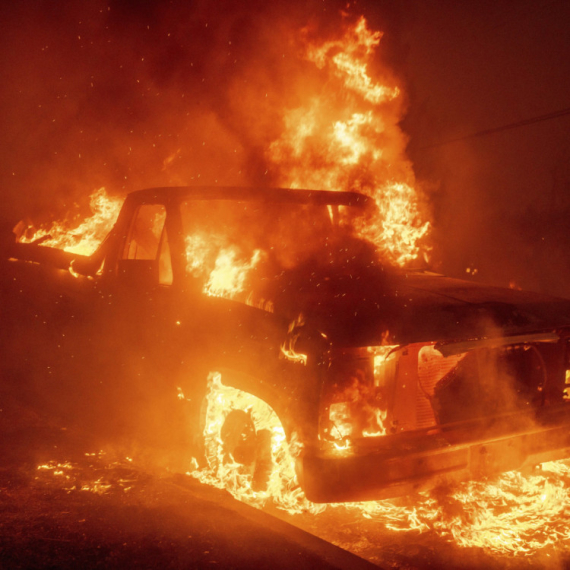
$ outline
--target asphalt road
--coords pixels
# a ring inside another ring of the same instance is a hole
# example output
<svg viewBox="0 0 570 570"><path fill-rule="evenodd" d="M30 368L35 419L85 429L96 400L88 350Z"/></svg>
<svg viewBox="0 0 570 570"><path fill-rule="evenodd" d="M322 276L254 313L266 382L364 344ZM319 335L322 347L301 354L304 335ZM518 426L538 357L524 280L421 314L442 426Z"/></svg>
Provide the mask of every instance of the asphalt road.
<svg viewBox="0 0 570 570"><path fill-rule="evenodd" d="M126 458L99 451L89 451L90 442L85 437L56 426L42 425L25 417L20 420L3 422L0 452L0 569L63 568L112 568L237 568L277 569L284 568L364 569L375 567L358 557L285 522L235 500L227 492L202 485L188 476L175 474L147 465L143 468ZM4 419L10 412L4 407L1 413Z"/></svg>

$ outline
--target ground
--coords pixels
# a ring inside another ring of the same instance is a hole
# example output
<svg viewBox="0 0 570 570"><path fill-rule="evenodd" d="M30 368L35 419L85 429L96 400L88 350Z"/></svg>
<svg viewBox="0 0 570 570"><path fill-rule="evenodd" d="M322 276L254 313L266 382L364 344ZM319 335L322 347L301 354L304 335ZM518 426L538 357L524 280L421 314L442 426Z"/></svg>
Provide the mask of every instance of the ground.
<svg viewBox="0 0 570 570"><path fill-rule="evenodd" d="M0 568L203 568L329 568L512 568L564 567L570 558L553 550L530 558L509 558L492 556L477 548L463 548L442 539L432 532L415 533L390 531L383 524L342 508L330 508L318 515L306 514L290 515L269 506L262 511L235 500L225 491L201 484L187 475L154 464L146 458L128 457L119 448L100 450L90 435L58 424L54 419L3 397L0 421Z"/></svg>

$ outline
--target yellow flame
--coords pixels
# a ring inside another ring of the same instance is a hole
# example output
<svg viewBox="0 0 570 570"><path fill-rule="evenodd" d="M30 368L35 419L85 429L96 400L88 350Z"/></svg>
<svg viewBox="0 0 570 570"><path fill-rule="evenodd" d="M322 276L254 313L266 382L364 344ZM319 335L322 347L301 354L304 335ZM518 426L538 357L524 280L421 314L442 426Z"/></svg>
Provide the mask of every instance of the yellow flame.
<svg viewBox="0 0 570 570"><path fill-rule="evenodd" d="M566 484L570 477L570 461L545 462L540 470L530 475L514 472L506 473L492 480L463 482L445 493L421 493L409 499L405 505L390 500L324 505L314 504L307 500L296 482L293 455L300 453L299 445L292 454L279 420L271 408L254 396L222 384L219 373L210 376L205 434L207 443L209 468L200 470L196 468L190 474L205 483L226 489L236 498L260 507L271 501L277 506L293 514L307 512L318 514L327 508L344 509L375 521L396 532L434 532L443 538L463 547L477 547L495 555L508 556L531 555L548 546L570 547L569 516L567 506L570 502L570 487ZM224 457L221 432L225 419L231 410L248 410L258 429L269 429L272 433L272 450L273 470L266 492L254 491L251 486L251 475L243 466ZM350 442L344 441L336 444L339 455L350 453Z"/></svg>
<svg viewBox="0 0 570 570"><path fill-rule="evenodd" d="M263 257L263 252L258 249L254 250L250 258L244 258L239 248L234 245L223 247L215 237L199 233L185 236L186 272L195 277L205 280L203 291L206 295L233 298L244 291L249 274L258 264Z"/></svg>
<svg viewBox="0 0 570 570"><path fill-rule="evenodd" d="M361 17L353 28L349 29L342 40L326 42L319 46L310 46L307 52L308 59L314 62L321 69L328 64L332 66L334 74L343 80L345 87L358 93L367 101L376 104L395 98L400 94L397 87L390 88L380 84L374 83L368 72L366 60L372 55L379 44L383 34L379 32L373 32L368 29L365 18Z"/></svg>
<svg viewBox="0 0 570 570"><path fill-rule="evenodd" d="M207 408L204 432L208 469L195 469L188 474L205 483L228 490L234 497L253 505L262 506L269 500L281 508L291 513L308 511L317 512L325 508L319 505L314 505L307 501L296 479L293 457L301 452L300 445L293 443L287 444L286 438L282 425L274 411L265 402L250 394L222 384L222 379L220 373L212 373L209 377L209 392L207 396ZM271 457L272 465L266 490L254 490L252 486L252 473L245 467L223 453L222 428L227 417L232 410L248 411L257 431L268 430L271 435Z"/></svg>
<svg viewBox="0 0 570 570"><path fill-rule="evenodd" d="M232 298L239 293L243 292L248 273L256 266L262 257L262 252L258 249L254 251L251 258L245 261L239 261L237 258L237 248L233 247L221 249L215 261L215 266L210 275L204 290L207 295Z"/></svg>
<svg viewBox="0 0 570 570"><path fill-rule="evenodd" d="M397 100L400 93L398 88L373 79L367 66L379 45L382 34L369 29L363 17L352 27L348 27L340 40L309 44L306 49L306 58L322 71L324 88L317 94L307 97L306 104L285 112L283 133L268 148L267 155L281 177L281 183L296 188L302 187L335 190L353 190L366 193L374 199L378 207L377 215L356 226L361 236L373 242L389 261L401 266L417 259L422 251L420 246L428 234L429 224L424 220L411 166L404 155L405 137L397 125L401 117Z"/></svg>
<svg viewBox="0 0 570 570"><path fill-rule="evenodd" d="M362 235L378 245L399 265L403 265L418 258L420 252L419 241L428 233L430 226L429 222L420 222L420 217L415 190L405 183L388 183L379 188L375 199L382 221L378 224L362 224L358 227Z"/></svg>

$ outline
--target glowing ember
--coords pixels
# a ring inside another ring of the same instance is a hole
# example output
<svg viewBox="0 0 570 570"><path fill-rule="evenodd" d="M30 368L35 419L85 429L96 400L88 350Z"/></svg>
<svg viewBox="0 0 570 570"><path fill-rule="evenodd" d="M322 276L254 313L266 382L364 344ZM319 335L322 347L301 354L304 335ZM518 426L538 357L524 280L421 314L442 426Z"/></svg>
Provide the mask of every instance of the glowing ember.
<svg viewBox="0 0 570 570"><path fill-rule="evenodd" d="M57 222L48 228L41 228L29 236L21 239L22 242L32 242L41 240L41 245L58 248L73 253L84 255L89 255L94 252L109 232L117 217L123 201L121 198L111 197L107 194L105 188L100 188L93 193L90 198L90 205L93 215L74 228L71 223Z"/></svg>
<svg viewBox="0 0 570 570"><path fill-rule="evenodd" d="M538 550L556 544L558 548L570 542L570 534L567 529L567 508L570 492L567 485L570 468L567 461L543 463L542 469L531 475L514 472L504 474L492 481L472 481L463 483L444 494L422 494L417 497L413 506L397 507L390 501L385 501L346 505L351 509L359 509L364 516L383 522L387 528L398 531L434 531L445 539L454 541L462 547L478 547L492 554L510 556L535 554Z"/></svg>
<svg viewBox="0 0 570 570"><path fill-rule="evenodd" d="M49 474L63 481L63 487L67 492L78 491L84 491L100 495L115 492L129 492L136 477L127 479L116 475L113 471L116 468L124 472L125 464L123 460L110 462L103 466L99 464L106 454L102 450L97 453L85 453L85 456L92 459L87 463L51 461L45 464L37 465L38 473ZM133 460L127 456L125 460L130 464ZM86 475L91 472L91 477Z"/></svg>

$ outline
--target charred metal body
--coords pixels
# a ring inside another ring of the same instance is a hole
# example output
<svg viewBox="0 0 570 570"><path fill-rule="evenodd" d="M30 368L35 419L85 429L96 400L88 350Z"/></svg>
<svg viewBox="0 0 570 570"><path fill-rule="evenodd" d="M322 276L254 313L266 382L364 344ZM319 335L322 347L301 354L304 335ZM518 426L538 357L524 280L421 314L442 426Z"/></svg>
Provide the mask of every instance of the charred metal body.
<svg viewBox="0 0 570 570"><path fill-rule="evenodd" d="M566 401L570 372L570 302L530 293L475 285L425 272L389 269L380 263L370 245L354 236L345 222L353 216L365 216L373 206L367 197L352 193L301 190L191 187L148 189L128 195L113 230L95 253L87 258L33 244L9 244L3 247L1 298L4 384L22 384L64 410L74 406L84 416L97 415L102 406L110 415L139 417L181 389L195 440L208 371L220 371L224 383L259 397L275 410L288 436L303 445L296 469L309 500L329 502L382 498L424 489L438 484L512 469L570 455L570 404ZM192 256L198 242L207 248L239 245L239 255L252 266L246 286L231 293L210 282ZM92 385L95 394L86 400L84 391L73 397L71 377ZM148 421L155 436L157 423Z"/></svg>

